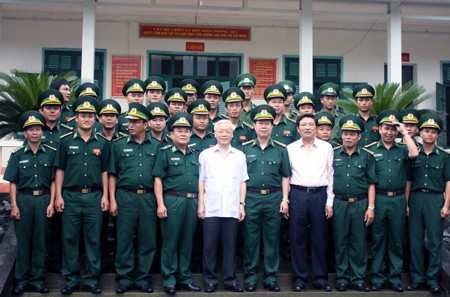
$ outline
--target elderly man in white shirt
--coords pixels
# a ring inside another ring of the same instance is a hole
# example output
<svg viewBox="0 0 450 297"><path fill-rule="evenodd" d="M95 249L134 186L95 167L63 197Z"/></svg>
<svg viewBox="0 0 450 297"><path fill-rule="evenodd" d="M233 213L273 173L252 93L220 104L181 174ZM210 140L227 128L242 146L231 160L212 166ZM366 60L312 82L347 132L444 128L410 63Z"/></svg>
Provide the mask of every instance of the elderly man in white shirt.
<svg viewBox="0 0 450 297"><path fill-rule="evenodd" d="M304 114L297 119L297 125L301 138L287 146L288 153L292 172L289 198L290 202L289 227L290 233L293 291L304 291L308 277L307 270L307 242L310 234L311 250L311 261L312 283L314 288L324 291L332 291L328 282L327 259L327 220L333 216L333 201L334 197L333 188L333 149L329 143L316 138L317 122L312 114Z"/></svg>
<svg viewBox="0 0 450 297"><path fill-rule="evenodd" d="M222 243L223 262L222 266L223 272L223 281L225 289L234 292L243 292L235 273L235 266L236 242L238 226L238 222L245 218L245 212L246 182L248 178L245 154L229 145L233 137L234 125L228 120L219 120L214 127L214 132L218 144L203 151L199 157L200 166L198 206L198 218L204 219L203 228L204 243L203 254L203 267L205 287L205 292L211 293L217 290L218 279L216 274L217 254L218 242Z"/></svg>

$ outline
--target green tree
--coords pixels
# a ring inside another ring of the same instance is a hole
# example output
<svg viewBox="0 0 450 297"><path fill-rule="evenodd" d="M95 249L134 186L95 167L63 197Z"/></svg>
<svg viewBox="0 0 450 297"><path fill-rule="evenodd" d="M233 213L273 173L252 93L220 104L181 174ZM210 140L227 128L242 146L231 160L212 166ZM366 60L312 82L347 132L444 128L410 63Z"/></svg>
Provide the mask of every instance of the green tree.
<svg viewBox="0 0 450 297"><path fill-rule="evenodd" d="M62 73L58 75L52 75L48 72L33 73L29 73L13 69L10 74L0 72L0 138L12 133L20 131L18 123L19 117L26 111L34 109L38 110L37 101L38 97L43 91L48 90L53 81L59 79L65 79L69 82L72 90L81 83L75 72ZM71 93L73 97L74 92Z"/></svg>
<svg viewBox="0 0 450 297"><path fill-rule="evenodd" d="M382 111L387 109L400 110L407 108L416 108L419 104L432 97L430 94L425 94L426 91L424 87L416 83L408 82L400 87L400 83L393 83L379 84L375 85L375 96L373 100L373 104L370 111L374 114L378 114ZM348 88L344 88L341 92L341 97L346 97L346 99L338 101L337 105L352 113L356 113L357 111L356 101L353 97L352 90ZM429 109L419 109L422 114L428 113L434 111Z"/></svg>

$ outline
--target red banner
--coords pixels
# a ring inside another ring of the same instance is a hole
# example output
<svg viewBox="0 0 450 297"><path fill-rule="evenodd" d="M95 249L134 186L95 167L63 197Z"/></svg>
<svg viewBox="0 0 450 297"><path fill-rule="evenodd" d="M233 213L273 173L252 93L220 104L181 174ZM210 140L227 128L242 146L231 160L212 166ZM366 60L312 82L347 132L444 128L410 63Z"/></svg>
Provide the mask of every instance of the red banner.
<svg viewBox="0 0 450 297"><path fill-rule="evenodd" d="M249 72L255 76L257 81L253 96L256 98L263 98L263 94L265 89L269 86L273 84L277 83L277 59L249 59Z"/></svg>
<svg viewBox="0 0 450 297"><path fill-rule="evenodd" d="M205 43L203 42L186 42L186 51L199 52L204 52L205 50Z"/></svg>
<svg viewBox="0 0 450 297"><path fill-rule="evenodd" d="M142 78L142 58L138 56L112 56L112 89L111 96L123 96L122 91L123 85L129 80L135 78Z"/></svg>
<svg viewBox="0 0 450 297"><path fill-rule="evenodd" d="M236 40L241 40L250 41L251 29L246 27L221 27L199 26L181 26L159 25L152 25L140 24L139 29L139 37L177 38L206 39Z"/></svg>

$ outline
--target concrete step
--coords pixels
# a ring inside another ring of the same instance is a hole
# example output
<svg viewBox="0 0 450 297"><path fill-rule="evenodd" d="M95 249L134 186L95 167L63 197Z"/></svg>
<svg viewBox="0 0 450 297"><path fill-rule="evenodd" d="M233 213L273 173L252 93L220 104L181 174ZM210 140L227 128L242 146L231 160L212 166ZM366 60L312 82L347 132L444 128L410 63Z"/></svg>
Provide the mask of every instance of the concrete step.
<svg viewBox="0 0 450 297"><path fill-rule="evenodd" d="M277 293L271 292L264 290L261 281L258 285L258 290L255 292L236 293L225 291L222 285L220 284L217 292L210 294L202 292L195 293L180 290L176 292L178 296L193 296L202 295L226 297L239 296L249 296L253 297L258 296L272 296L274 295L282 297L286 296L298 296L299 293L291 291L291 275L288 273L281 273L278 278L278 282L281 288L281 292ZM334 274L329 274L329 282L333 287L333 291L328 293L321 292L309 287L301 295L306 297L321 296L333 297L331 296L342 297L348 296L355 297L367 297L367 293L363 293L351 290L344 292L336 292L334 286ZM50 289L50 293L46 295L47 297L60 296L60 290L64 283L63 278L58 274L54 274L48 273L46 282ZM103 290L102 296L117 296L115 293L115 274L103 274L101 281L102 290ZM153 275L152 282L155 292L148 296L166 297L162 285L161 274ZM370 295L392 297L398 297L398 294L387 289L379 292L370 292ZM410 292L406 291L401 295L402 297L425 296L431 295L428 291L424 291ZM193 282L203 287L202 274L193 274ZM137 291L130 291L125 295L134 296L143 296L149 294L144 294ZM75 292L72 296L88 296L92 297L92 294L84 292ZM403 282L405 286L409 281L407 276L403 275ZM239 274L238 276L242 287L244 283L242 274ZM27 296L43 296L36 293L27 293ZM433 295L431 296L445 296L445 292L440 295Z"/></svg>

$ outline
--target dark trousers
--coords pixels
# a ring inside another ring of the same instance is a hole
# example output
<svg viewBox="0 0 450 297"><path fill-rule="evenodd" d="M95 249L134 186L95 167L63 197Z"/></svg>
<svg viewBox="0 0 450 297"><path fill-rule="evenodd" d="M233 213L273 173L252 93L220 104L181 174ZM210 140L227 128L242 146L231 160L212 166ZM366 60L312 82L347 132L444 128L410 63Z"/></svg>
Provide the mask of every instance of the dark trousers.
<svg viewBox="0 0 450 297"><path fill-rule="evenodd" d="M236 268L236 240L237 236L238 220L234 218L210 217L206 217L203 223L203 238L204 242L203 251L203 268L204 280L206 284L218 284L217 271L218 246L221 242L223 260L222 258L222 264L223 282L226 287L238 282L235 274Z"/></svg>
<svg viewBox="0 0 450 297"><path fill-rule="evenodd" d="M307 244L310 231L311 235L311 264L312 280L313 284L318 284L327 282L328 278L327 263L327 221L325 215L325 207L327 198L327 194L325 189L318 192L310 193L291 187L289 195L290 204L289 211L289 225L291 252L292 274L294 284L301 283L307 283Z"/></svg>

